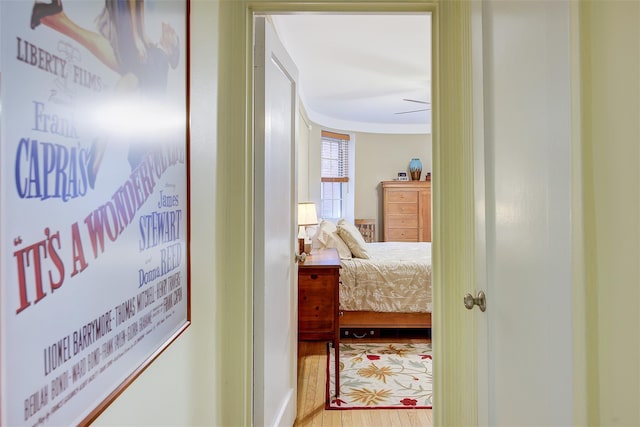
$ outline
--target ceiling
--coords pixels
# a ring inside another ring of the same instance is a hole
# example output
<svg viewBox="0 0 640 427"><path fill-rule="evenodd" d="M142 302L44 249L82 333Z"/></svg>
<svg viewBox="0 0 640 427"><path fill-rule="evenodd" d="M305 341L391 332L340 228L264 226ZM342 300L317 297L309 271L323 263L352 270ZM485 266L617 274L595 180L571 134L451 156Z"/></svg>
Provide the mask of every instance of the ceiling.
<svg viewBox="0 0 640 427"><path fill-rule="evenodd" d="M371 14L292 14L271 16L279 37L298 68L300 95L306 111L312 121L334 129L378 133L431 133L431 14L395 14L391 15ZM409 113L405 112L426 108L430 110ZM429 102L424 104L415 101Z"/></svg>

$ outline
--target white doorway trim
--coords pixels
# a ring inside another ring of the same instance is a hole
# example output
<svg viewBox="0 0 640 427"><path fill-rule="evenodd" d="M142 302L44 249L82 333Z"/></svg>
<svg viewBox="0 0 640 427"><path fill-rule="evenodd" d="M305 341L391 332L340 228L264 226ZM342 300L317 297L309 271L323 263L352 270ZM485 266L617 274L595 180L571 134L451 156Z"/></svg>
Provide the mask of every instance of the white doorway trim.
<svg viewBox="0 0 640 427"><path fill-rule="evenodd" d="M251 377L253 331L252 326L252 259L253 224L252 187L253 177L252 104L252 18L254 13L285 12L333 12L412 13L429 12L433 14L433 68L434 118L433 122L434 172L433 191L434 197L434 298L435 302L434 355L438 369L434 382L434 392L440 399L434 412L436 425L473 425L477 423L477 391L469 386L469 376L476 378L474 322L463 310L461 298L474 274L473 215L472 121L460 121L471 109L469 94L457 99L460 86L470 91L470 74L459 74L464 67L457 55L461 52L470 55L469 41L457 35L460 30L467 35L468 20L462 19L469 8L468 2L403 1L367 2L345 2L341 0L309 1L220 1L220 62L220 106L218 138L223 151L221 158L235 160L234 165L243 167L233 170L223 165L218 173L221 192L218 196L233 214L221 217L220 221L230 221L244 231L229 248L237 256L237 264L225 266L222 278L235 277L237 282L229 285L223 299L234 302L224 306L220 318L233 329L223 338L225 349L223 380L224 384L221 421L223 425L252 424ZM447 134L447 146L441 144L441 129L447 129L446 123L456 123L456 134ZM439 32L450 24L456 24L441 39ZM464 330L465 341L457 340L455 331ZM225 183L232 183L233 189L243 188L240 192L225 189ZM438 80L440 75L447 75L448 85ZM463 373L454 366L466 366ZM447 284L446 290L441 285L445 279ZM223 241L234 241L228 235Z"/></svg>

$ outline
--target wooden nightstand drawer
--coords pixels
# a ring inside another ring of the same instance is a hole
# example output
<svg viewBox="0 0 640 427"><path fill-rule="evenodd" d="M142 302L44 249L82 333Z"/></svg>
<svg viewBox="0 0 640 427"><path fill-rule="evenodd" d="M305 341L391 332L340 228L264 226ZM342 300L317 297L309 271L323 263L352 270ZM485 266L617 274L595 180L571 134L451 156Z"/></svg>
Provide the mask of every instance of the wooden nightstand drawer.
<svg viewBox="0 0 640 427"><path fill-rule="evenodd" d="M338 333L338 293L340 260L335 249L331 249L314 253L306 259L304 263L298 264L298 326L299 340L319 340L328 339L334 341Z"/></svg>
<svg viewBox="0 0 640 427"><path fill-rule="evenodd" d="M299 281L304 281L307 286L311 288L325 289L333 287L333 284L334 275L333 271L327 271L315 270L312 272L308 272L303 270L299 272Z"/></svg>
<svg viewBox="0 0 640 427"><path fill-rule="evenodd" d="M328 332L333 333L334 327L334 318L333 314L336 303L333 296L334 287L333 278L333 274L320 273L307 275L300 274L299 279L299 323L301 331Z"/></svg>

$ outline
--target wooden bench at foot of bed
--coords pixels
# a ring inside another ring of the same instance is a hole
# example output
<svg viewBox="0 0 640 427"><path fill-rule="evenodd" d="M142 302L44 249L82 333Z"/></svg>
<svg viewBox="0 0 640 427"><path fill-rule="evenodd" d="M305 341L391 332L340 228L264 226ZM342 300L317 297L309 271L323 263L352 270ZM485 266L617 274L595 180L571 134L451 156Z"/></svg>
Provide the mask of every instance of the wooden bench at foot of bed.
<svg viewBox="0 0 640 427"><path fill-rule="evenodd" d="M431 313L405 313L383 312L361 311L349 311L339 310L339 328L378 328L382 329L389 328L397 329L410 328L418 329L419 328L431 328Z"/></svg>

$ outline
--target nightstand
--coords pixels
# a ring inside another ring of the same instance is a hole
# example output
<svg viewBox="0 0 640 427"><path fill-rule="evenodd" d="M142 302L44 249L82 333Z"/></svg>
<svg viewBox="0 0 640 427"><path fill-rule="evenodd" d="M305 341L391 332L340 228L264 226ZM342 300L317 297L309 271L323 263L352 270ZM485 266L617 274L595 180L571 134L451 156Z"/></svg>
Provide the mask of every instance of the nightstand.
<svg viewBox="0 0 640 427"><path fill-rule="evenodd" d="M335 350L336 394L339 395L339 320L338 316L339 308L339 270L341 266L340 258L336 249L332 248L317 251L306 257L304 262L298 264L298 332L299 340L330 340Z"/></svg>

